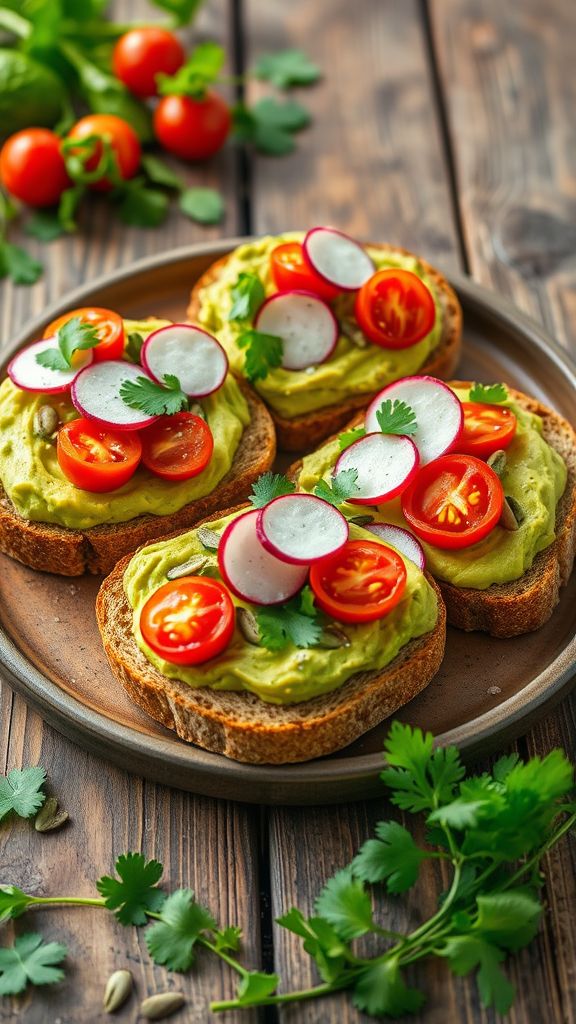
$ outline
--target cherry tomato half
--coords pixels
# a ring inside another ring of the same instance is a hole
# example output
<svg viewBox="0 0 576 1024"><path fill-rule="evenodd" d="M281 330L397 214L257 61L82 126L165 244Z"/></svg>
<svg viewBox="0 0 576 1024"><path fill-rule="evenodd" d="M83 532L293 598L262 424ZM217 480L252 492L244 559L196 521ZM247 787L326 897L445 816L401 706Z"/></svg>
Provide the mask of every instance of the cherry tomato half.
<svg viewBox="0 0 576 1024"><path fill-rule="evenodd" d="M159 73L173 75L185 62L185 52L178 38L171 32L160 27L149 26L134 29L121 36L113 50L113 69L116 76L132 93L141 98L156 96L158 92L156 78Z"/></svg>
<svg viewBox="0 0 576 1024"><path fill-rule="evenodd" d="M410 347L424 338L433 327L436 315L434 301L431 292L419 277L410 271L390 268L378 271L367 280L357 293L355 304L355 316L362 331L370 340L384 348L400 349Z"/></svg>
<svg viewBox="0 0 576 1024"><path fill-rule="evenodd" d="M62 193L71 183L67 173L60 147L61 140L56 134L45 128L29 128L18 132L7 139L0 153L0 178L8 192L23 202L33 207L43 207L57 204Z"/></svg>
<svg viewBox="0 0 576 1024"><path fill-rule="evenodd" d="M229 108L223 98L209 89L201 100L197 100L181 95L168 95L161 99L154 113L154 131L157 139L164 148L182 159L192 161L206 159L219 150L227 138L231 125L231 116Z"/></svg>
<svg viewBox="0 0 576 1024"><path fill-rule="evenodd" d="M469 402L463 402L464 420L463 431L455 447L454 451L486 458L498 450L506 448L511 442L516 432L517 422L515 414L509 408L497 405Z"/></svg>
<svg viewBox="0 0 576 1024"><path fill-rule="evenodd" d="M155 653L166 660L175 664L190 665L202 663L216 656L224 650L232 638L235 621L235 610L229 592L220 581L206 577L188 576L165 584L152 594L143 607L140 619L140 627L144 640Z"/></svg>
<svg viewBox="0 0 576 1024"><path fill-rule="evenodd" d="M304 259L302 245L297 242L288 242L278 246L270 253L270 268L273 281L279 291L302 290L311 292L328 302L339 294L339 289L326 281L309 266Z"/></svg>
<svg viewBox="0 0 576 1024"><path fill-rule="evenodd" d="M79 418L64 424L57 433L57 456L60 467L65 476L77 487L92 492L105 492L114 490L120 487L132 477L140 461L142 450L141 442L136 432L118 431L99 426L85 418Z"/></svg>
<svg viewBox="0 0 576 1024"><path fill-rule="evenodd" d="M141 148L137 134L129 123L121 118L111 114L91 114L80 119L73 127L68 135L69 139L85 139L90 136L96 136L109 140L115 155L117 168L120 176L124 181L135 176L140 164ZM97 143L92 155L85 165L87 171L95 171L102 155L101 143ZM104 177L91 184L92 189L103 191L113 188L113 182Z"/></svg>
<svg viewBox="0 0 576 1024"><path fill-rule="evenodd" d="M501 482L492 469L480 460L469 455L450 453L435 460L422 467L415 479L403 494L401 500L403 514L417 536L437 547L445 549L457 549L467 547L483 539L497 524L501 516L504 496Z"/></svg>
<svg viewBox="0 0 576 1024"><path fill-rule="evenodd" d="M93 351L95 362L121 359L124 351L125 337L124 325L121 316L113 311L104 308L94 307L83 307L71 311L51 322L44 331L44 338L53 336L65 323L74 318L79 318L83 321L96 327L100 341Z"/></svg>
<svg viewBox="0 0 576 1024"><path fill-rule="evenodd" d="M337 552L312 564L310 571L310 584L319 607L337 620L345 622L364 622L376 620L387 614L400 601L406 585L406 569L402 558L387 546L370 541L356 540L349 541Z"/></svg>
<svg viewBox="0 0 576 1024"><path fill-rule="evenodd" d="M142 449L142 461L149 470L163 479L174 481L184 480L198 475L206 468L212 455L214 443L212 433L207 423L201 417L189 412L181 412L174 415L161 416L153 424L141 431Z"/></svg>

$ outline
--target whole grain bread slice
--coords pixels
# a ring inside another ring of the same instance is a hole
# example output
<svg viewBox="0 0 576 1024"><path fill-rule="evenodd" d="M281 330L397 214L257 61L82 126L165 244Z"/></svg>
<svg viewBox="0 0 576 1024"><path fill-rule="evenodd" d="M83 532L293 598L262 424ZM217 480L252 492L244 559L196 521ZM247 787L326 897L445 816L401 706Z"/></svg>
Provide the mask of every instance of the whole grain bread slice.
<svg viewBox="0 0 576 1024"><path fill-rule="evenodd" d="M288 763L306 761L329 754L353 742L423 690L437 672L443 659L446 633L445 610L434 582L429 579L438 599L438 618L433 630L407 644L383 671L357 673L332 693L292 705L271 705L249 692L216 691L206 687L196 688L164 676L148 661L136 644L132 630L132 612L123 588L123 575L131 558L125 557L101 585L96 604L96 614L105 649L112 671L132 699L155 720L175 731L180 738L213 752L247 763Z"/></svg>
<svg viewBox="0 0 576 1024"><path fill-rule="evenodd" d="M353 415L356 410L366 408L376 392L360 394L331 406L289 419L281 416L271 409L276 429L278 445L281 450L292 452L310 450L341 428ZM444 276L426 261L418 257L419 261L436 288L442 310L443 326L441 340L421 368L420 372L445 379L454 373L460 356L462 327L462 311L456 294ZM198 320L201 304L201 291L216 280L232 254L228 254L211 265L193 286L187 313L189 319L194 322ZM371 247L408 256L414 256L407 250L393 245L369 243Z"/></svg>
<svg viewBox="0 0 576 1024"><path fill-rule="evenodd" d="M102 525L80 530L25 519L17 511L0 484L0 551L35 569L67 576L81 575L85 573L105 574L110 572L120 557L155 539L193 526L212 512L235 504L246 497L254 481L272 466L276 451L274 425L265 405L244 382L239 382L250 408L250 422L244 432L230 470L211 493L188 504L178 511L164 516L145 514L123 523Z"/></svg>

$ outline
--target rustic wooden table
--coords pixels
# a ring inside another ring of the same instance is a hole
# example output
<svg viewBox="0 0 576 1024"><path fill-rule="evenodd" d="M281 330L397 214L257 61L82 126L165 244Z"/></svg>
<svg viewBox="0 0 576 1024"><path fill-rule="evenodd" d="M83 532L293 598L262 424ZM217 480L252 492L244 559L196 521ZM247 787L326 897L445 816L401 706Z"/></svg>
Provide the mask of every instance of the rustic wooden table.
<svg viewBox="0 0 576 1024"><path fill-rule="evenodd" d="M190 181L217 185L227 194L226 217L220 227L203 231L175 213L162 230L125 229L99 204L86 208L80 234L38 250L47 272L34 288L2 286L0 311L2 343L47 304L77 284L141 256L200 239L329 222L364 238L389 240L415 250L447 270L466 271L544 323L557 340L576 355L576 170L574 144L576 6L568 0L506 4L499 0L354 0L291 0L207 0L195 33L222 40L238 70L264 51L291 46L303 47L326 71L323 84L305 95L316 119L292 157L251 159L230 148L208 165L189 172ZM0 764L3 769L41 761L74 822L47 840L21 821L2 825L0 833L1 878L37 892L92 892L93 879L112 867L116 855L133 848L162 859L172 885L190 885L222 920L240 923L244 931L246 963L276 968L292 987L309 984L312 972L296 941L272 923L279 912L295 903L308 911L323 880L349 860L383 810L380 803L298 809L261 809L197 797L142 780L94 758L53 731L4 685L0 697ZM102 1021L101 988L112 968L130 966L141 994L166 988L166 972L152 965L136 930L123 930L104 915L61 909L38 917L41 930L71 947L66 983L0 1005L0 1020L45 1024ZM576 842L572 836L545 863L547 909L538 939L506 968L519 991L509 1019L516 1024L576 1021L576 944L574 930ZM429 968L424 981L430 1000L418 1019L433 1024L494 1021L494 1015L482 1010L473 981L455 981L441 965ZM209 1018L208 1001L232 993L231 973L201 957L194 974L168 982L186 992L189 1002L176 1019L200 1024ZM557 744L573 752L576 703L568 700L517 744L522 755L544 754ZM360 1021L360 1016L341 998L282 1011L282 1024ZM409 901L404 911L389 901L396 928L430 907L443 884L441 872L430 879L424 907ZM116 3L117 14L141 17L150 9L140 0ZM225 1018L246 1024L279 1019L250 1012Z"/></svg>

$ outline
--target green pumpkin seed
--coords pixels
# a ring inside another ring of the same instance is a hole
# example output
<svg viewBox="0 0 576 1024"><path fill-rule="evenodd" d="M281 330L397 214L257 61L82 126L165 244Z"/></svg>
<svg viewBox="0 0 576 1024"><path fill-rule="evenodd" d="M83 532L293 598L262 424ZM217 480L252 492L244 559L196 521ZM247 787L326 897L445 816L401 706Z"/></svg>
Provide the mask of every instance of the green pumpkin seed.
<svg viewBox="0 0 576 1024"><path fill-rule="evenodd" d="M55 830L67 821L69 817L68 812L62 810L58 812L58 803L57 799L49 796L36 816L35 821L35 830L42 833Z"/></svg>
<svg viewBox="0 0 576 1024"><path fill-rule="evenodd" d="M210 550L217 550L220 540L220 536L214 531L206 527L200 527L197 531L198 538L204 547Z"/></svg>
<svg viewBox="0 0 576 1024"><path fill-rule="evenodd" d="M350 640L346 633L335 624L329 624L323 630L316 644L319 648L334 649L350 646Z"/></svg>
<svg viewBox="0 0 576 1024"><path fill-rule="evenodd" d="M186 1000L183 994L179 992L165 992L163 993L158 993L144 1000L140 1006L140 1014L147 1020L158 1020L163 1019L175 1012L183 1006Z"/></svg>
<svg viewBox="0 0 576 1024"><path fill-rule="evenodd" d="M259 645L261 638L259 627L255 615L248 609L240 607L237 610L237 620L238 626L244 638L250 643L254 645Z"/></svg>
<svg viewBox="0 0 576 1024"><path fill-rule="evenodd" d="M200 572L208 562L208 558L203 555L196 555L184 563L173 567L168 570L166 574L167 580L174 580L182 577Z"/></svg>
<svg viewBox="0 0 576 1024"><path fill-rule="evenodd" d="M127 1000L132 992L133 984L133 980L131 972L125 968L112 973L107 982L104 993L103 1004L104 1010L109 1013L112 1013L119 1009Z"/></svg>
<svg viewBox="0 0 576 1024"><path fill-rule="evenodd" d="M506 452L503 450L497 450L488 457L487 463L500 479L501 478L506 468L507 460Z"/></svg>
<svg viewBox="0 0 576 1024"><path fill-rule="evenodd" d="M33 419L33 431L36 436L46 440L50 440L58 427L59 421L58 413L51 405L43 405L37 409Z"/></svg>

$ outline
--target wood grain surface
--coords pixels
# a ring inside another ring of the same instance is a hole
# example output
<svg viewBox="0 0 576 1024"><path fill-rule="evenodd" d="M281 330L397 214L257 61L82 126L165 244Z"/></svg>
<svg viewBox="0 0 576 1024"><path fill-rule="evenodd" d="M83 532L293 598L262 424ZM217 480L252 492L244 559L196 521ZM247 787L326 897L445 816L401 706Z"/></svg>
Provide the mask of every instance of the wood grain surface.
<svg viewBox="0 0 576 1024"><path fill-rule="evenodd" d="M326 70L323 84L301 96L314 112L314 125L300 136L298 152L286 159L253 158L228 150L202 168L188 171L189 182L218 184L226 196L226 220L216 228L201 230L175 213L161 230L122 228L100 201L87 206L79 235L44 247L25 241L47 264L46 276L32 289L3 285L0 294L0 337L5 344L15 329L77 283L149 252L248 229L258 233L328 221L355 233L408 246L447 269L464 269L546 323L561 343L576 355L576 168L573 143L575 7L567 0L503 5L502 0L380 0L294 0L289 6L280 0L208 0L192 35L222 39L236 68L277 47L300 46ZM171 885L192 885L220 919L240 923L245 931L246 963L278 968L286 987L304 985L314 977L298 943L271 922L295 902L307 912L325 879L348 860L386 809L384 801L338 807L265 811L196 797L146 782L84 753L49 728L3 685L0 697L0 770L40 761L73 821L58 834L40 836L23 821L0 826L1 879L41 893L90 892L93 879L111 868L117 853L137 848L164 861ZM67 980L53 989L0 1003L0 1021L55 1024L104 1021L100 994L109 971L125 964L133 970L140 995L169 987L182 988L190 1001L175 1019L196 1024L208 1020L207 1001L232 991L230 974L202 957L197 972L182 978L152 966L136 931L121 929L100 913L61 909L36 915L41 932L70 946ZM576 1019L576 951L574 927L576 844L573 837L552 853L545 866L547 910L541 932L531 947L509 961L507 971L519 990L511 1024L572 1024ZM481 1008L473 981L455 979L435 964L419 975L429 1003L416 1020L430 1024L493 1024L496 1015ZM362 1016L340 998L276 1013L226 1015L227 1023L359 1024ZM558 744L574 752L575 700L568 700L517 745L522 755L544 754ZM417 896L385 904L389 926L402 929L429 913L446 880L431 870ZM149 8L142 0L115 2L113 11L123 17L143 17Z"/></svg>

